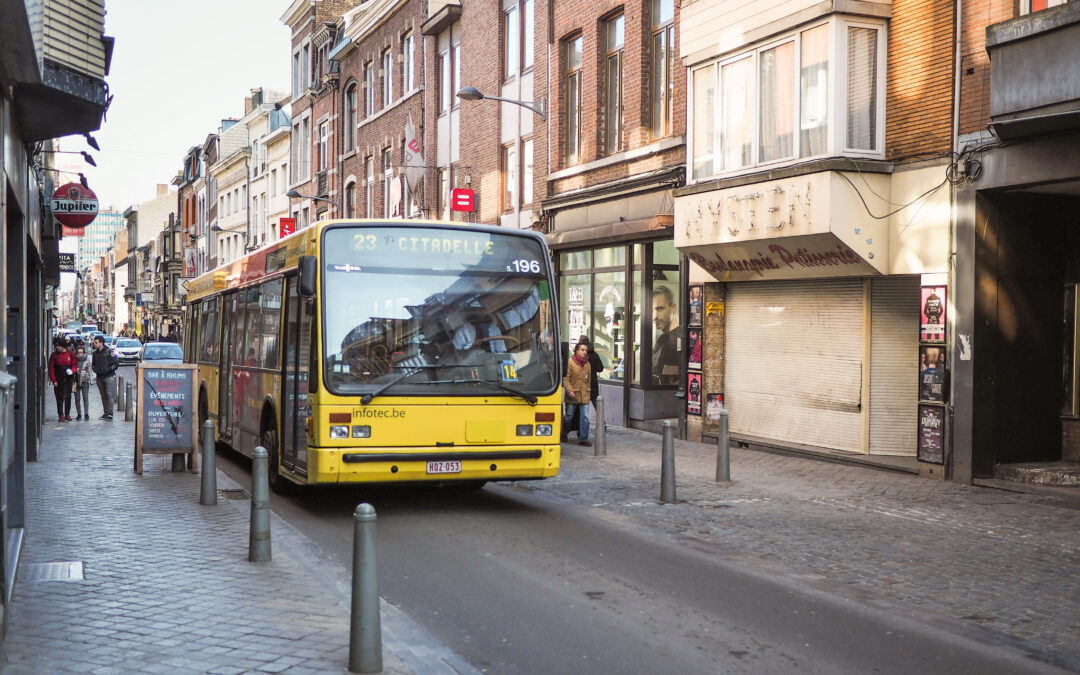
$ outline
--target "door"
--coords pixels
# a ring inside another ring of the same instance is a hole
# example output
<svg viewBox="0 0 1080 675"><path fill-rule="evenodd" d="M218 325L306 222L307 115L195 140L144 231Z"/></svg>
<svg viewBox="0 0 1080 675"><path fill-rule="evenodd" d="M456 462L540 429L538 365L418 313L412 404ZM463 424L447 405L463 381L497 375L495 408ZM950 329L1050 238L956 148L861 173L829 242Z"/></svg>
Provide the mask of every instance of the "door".
<svg viewBox="0 0 1080 675"><path fill-rule="evenodd" d="M312 328L314 317L314 302L300 297L297 292L297 277L293 276L286 280L286 314L284 335L285 367L283 401L282 462L287 468L302 474L307 472L307 449L306 426L310 413L308 394Z"/></svg>
<svg viewBox="0 0 1080 675"><path fill-rule="evenodd" d="M233 347L239 317L237 317L238 295L234 293L222 299L222 314L221 349L222 357L218 412L219 437L231 439L234 420L234 414L232 402L235 398L233 366Z"/></svg>

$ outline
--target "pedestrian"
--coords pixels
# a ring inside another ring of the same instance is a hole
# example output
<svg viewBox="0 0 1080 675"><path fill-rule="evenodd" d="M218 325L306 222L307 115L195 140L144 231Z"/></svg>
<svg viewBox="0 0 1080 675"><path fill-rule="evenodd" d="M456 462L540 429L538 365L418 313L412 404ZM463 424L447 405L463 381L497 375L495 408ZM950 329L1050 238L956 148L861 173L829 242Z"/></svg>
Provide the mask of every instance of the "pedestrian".
<svg viewBox="0 0 1080 675"><path fill-rule="evenodd" d="M54 394L57 406L58 422L71 421L70 414L72 386L74 380L76 364L75 358L69 351L70 343L64 339L56 340L53 352L50 356L47 368L50 380L54 387Z"/></svg>
<svg viewBox="0 0 1080 675"><path fill-rule="evenodd" d="M97 336L93 340L92 368L96 378L98 388L102 401L104 414L98 419L113 420L113 405L111 395L114 375L119 366L118 359L111 349L106 348L103 337Z"/></svg>
<svg viewBox="0 0 1080 675"><path fill-rule="evenodd" d="M589 425L587 411L590 400L591 387L590 382L591 376L588 355L588 344L579 341L575 347L574 353L568 365L567 374L564 378L563 387L566 394L566 411L564 415L564 424L569 424L575 412L579 415L578 434L579 444L585 446L592 445L588 440Z"/></svg>
<svg viewBox="0 0 1080 675"><path fill-rule="evenodd" d="M89 420L89 390L94 381L94 375L92 367L92 359L88 356L84 345L80 344L76 346L76 372L74 384L74 395L77 414L76 420Z"/></svg>

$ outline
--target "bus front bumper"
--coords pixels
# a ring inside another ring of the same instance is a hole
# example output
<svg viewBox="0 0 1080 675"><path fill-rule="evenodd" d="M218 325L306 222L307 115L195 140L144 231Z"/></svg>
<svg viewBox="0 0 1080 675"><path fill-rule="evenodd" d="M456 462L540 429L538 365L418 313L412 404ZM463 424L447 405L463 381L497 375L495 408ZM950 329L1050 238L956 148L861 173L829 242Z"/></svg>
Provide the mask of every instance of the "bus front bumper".
<svg viewBox="0 0 1080 675"><path fill-rule="evenodd" d="M543 445L454 448L367 448L360 450L353 448L309 448L309 463L308 482L312 484L335 483L376 483L538 479L558 475L561 447L557 444Z"/></svg>

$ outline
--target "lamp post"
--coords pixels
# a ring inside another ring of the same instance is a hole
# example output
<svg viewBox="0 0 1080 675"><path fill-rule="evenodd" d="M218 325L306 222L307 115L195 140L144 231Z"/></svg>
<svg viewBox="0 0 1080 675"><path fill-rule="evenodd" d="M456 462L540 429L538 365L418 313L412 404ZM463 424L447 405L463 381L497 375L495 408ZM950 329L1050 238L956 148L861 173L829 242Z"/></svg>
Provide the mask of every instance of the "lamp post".
<svg viewBox="0 0 1080 675"><path fill-rule="evenodd" d="M466 86L458 89L457 96L463 100L481 100L486 99L499 101L509 103L523 107L532 111L546 121L547 107L546 97L534 102L522 101L493 96L484 94L475 87L471 86Z"/></svg>
<svg viewBox="0 0 1080 675"><path fill-rule="evenodd" d="M340 208L339 204L335 201L329 198L320 196L309 196L300 194L296 189L291 189L286 193L286 197L298 199L307 199L325 202L338 209Z"/></svg>

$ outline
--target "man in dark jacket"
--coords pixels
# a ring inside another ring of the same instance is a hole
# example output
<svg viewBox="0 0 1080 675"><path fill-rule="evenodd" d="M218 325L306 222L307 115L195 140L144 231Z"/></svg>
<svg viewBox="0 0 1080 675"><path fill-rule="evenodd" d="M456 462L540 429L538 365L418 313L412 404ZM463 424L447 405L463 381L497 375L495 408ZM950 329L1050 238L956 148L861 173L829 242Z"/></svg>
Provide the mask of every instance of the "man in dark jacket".
<svg viewBox="0 0 1080 675"><path fill-rule="evenodd" d="M119 365L118 359L111 349L105 346L104 337L98 336L93 339L92 367L97 377L97 384L102 401L104 412L100 419L113 420L113 409L111 393L114 384L113 377Z"/></svg>

